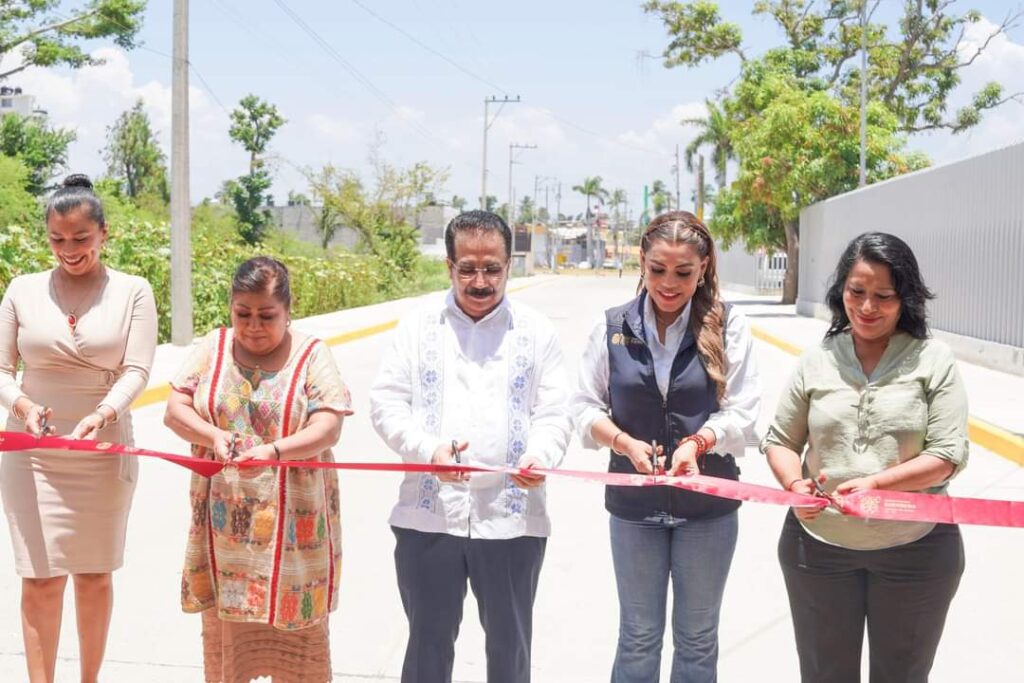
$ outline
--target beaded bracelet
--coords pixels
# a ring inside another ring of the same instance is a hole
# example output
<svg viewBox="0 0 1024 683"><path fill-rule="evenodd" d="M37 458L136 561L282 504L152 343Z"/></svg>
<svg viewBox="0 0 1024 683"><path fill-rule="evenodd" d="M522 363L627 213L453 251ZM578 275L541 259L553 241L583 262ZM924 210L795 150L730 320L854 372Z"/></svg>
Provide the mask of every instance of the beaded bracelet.
<svg viewBox="0 0 1024 683"><path fill-rule="evenodd" d="M680 444L690 442L694 442L697 446L697 451L696 455L698 456L702 455L708 451L709 447L708 441L698 433L696 433L686 437L681 440Z"/></svg>

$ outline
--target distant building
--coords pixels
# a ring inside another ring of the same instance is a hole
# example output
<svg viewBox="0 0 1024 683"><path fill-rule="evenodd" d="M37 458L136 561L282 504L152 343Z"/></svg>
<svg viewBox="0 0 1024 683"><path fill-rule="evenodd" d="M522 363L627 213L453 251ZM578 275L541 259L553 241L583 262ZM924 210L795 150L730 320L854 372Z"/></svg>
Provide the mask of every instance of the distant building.
<svg viewBox="0 0 1024 683"><path fill-rule="evenodd" d="M320 245L321 239L317 226L320 213L320 207L303 204L295 204L286 206L274 206L268 207L278 228L304 242ZM340 246L350 249L354 248L359 240L359 233L351 227L339 225L333 238L327 246Z"/></svg>
<svg viewBox="0 0 1024 683"><path fill-rule="evenodd" d="M0 86L0 117L9 114L17 114L24 117L39 116L45 117L46 112L43 110L36 109L34 96L24 93L20 87Z"/></svg>

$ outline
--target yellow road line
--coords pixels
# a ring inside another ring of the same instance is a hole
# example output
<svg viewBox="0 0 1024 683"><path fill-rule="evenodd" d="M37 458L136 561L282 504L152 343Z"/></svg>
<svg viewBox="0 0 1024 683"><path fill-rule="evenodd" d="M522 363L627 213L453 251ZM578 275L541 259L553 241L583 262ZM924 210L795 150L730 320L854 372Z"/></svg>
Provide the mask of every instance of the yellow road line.
<svg viewBox="0 0 1024 683"><path fill-rule="evenodd" d="M336 335L323 339L328 346L334 346L355 341L394 329L399 324L397 318L385 322ZM131 405L132 410L167 401L172 389L169 384L160 384L146 389ZM532 281L515 287L510 287L506 292L513 293L534 286L543 282Z"/></svg>
<svg viewBox="0 0 1024 683"><path fill-rule="evenodd" d="M968 417L968 436L971 441L978 445L1019 465L1024 465L1024 438L973 416ZM758 326L751 326L752 335L757 338L782 350L793 355L798 355L802 352L802 348L766 331Z"/></svg>

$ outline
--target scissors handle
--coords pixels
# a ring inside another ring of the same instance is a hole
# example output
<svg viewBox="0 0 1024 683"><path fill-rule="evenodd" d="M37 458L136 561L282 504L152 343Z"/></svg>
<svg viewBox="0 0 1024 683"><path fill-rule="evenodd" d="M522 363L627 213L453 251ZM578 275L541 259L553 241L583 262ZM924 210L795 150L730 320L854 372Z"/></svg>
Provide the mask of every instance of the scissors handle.
<svg viewBox="0 0 1024 683"><path fill-rule="evenodd" d="M652 449L651 452L651 463L652 471L651 473L653 477L658 474L658 457L657 453L658 445L657 441L652 439L651 444Z"/></svg>
<svg viewBox="0 0 1024 683"><path fill-rule="evenodd" d="M457 440L453 439L451 443L452 456L456 464L461 464L461 453L459 449Z"/></svg>

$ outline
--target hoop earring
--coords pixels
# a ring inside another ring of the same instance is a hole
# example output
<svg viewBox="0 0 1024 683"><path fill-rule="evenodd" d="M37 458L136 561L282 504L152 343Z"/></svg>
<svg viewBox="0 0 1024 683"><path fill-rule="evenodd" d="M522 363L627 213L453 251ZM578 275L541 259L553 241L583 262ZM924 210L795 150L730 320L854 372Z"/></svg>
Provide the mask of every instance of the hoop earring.
<svg viewBox="0 0 1024 683"><path fill-rule="evenodd" d="M697 284L698 288L703 287L705 284L705 280L703 276L702 275Z"/></svg>

